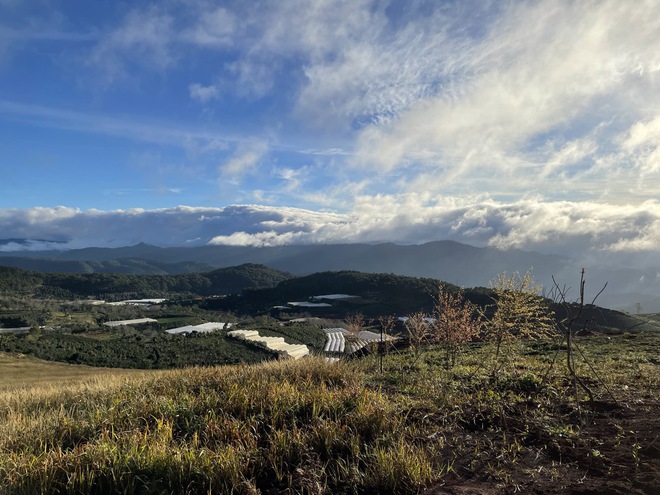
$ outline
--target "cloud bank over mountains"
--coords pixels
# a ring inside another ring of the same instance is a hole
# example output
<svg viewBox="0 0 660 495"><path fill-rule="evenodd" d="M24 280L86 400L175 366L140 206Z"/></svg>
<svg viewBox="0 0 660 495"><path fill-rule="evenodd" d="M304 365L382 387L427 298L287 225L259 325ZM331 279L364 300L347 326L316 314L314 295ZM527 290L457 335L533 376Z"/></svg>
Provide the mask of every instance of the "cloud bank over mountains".
<svg viewBox="0 0 660 495"><path fill-rule="evenodd" d="M612 206L589 202L561 202L550 204L533 198L506 204L486 198L458 199L430 202L424 198L411 195L394 201L389 197L375 198L365 197L350 215L285 207L238 205L221 208L180 207L154 210L79 210L65 207L18 210L0 210L0 230L5 238L41 240L28 245L5 244L0 250L81 248L90 246L117 247L143 242L163 246L229 245L240 246L276 246L288 244L393 242L403 244L418 244L436 240L448 239L479 246L490 246L503 249L516 248L577 257L623 255L630 257L652 254L660 250L660 201L648 201L639 206Z"/></svg>

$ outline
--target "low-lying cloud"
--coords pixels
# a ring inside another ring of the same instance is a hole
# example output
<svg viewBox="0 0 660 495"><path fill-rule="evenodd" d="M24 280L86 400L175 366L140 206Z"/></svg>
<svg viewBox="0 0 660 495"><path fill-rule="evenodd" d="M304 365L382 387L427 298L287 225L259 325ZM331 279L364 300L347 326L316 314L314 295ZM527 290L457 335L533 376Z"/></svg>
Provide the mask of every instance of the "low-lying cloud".
<svg viewBox="0 0 660 495"><path fill-rule="evenodd" d="M350 213L338 213L283 207L237 205L220 208L187 207L147 210L139 209L106 211L63 208L0 209L0 231L5 239L27 239L56 242L49 246L62 249L95 246L117 247L143 242L163 246L227 245L240 246L275 246L292 244L379 243L417 244L437 240L453 240L479 246L490 246L502 249L516 248L577 257L624 255L629 258L656 252L660 247L660 201L648 201L637 206L624 206L590 202L546 202L533 198L510 203L499 202L487 197L465 198L444 198L435 202L420 195L359 197ZM0 247L4 251L26 249L26 245L14 242Z"/></svg>

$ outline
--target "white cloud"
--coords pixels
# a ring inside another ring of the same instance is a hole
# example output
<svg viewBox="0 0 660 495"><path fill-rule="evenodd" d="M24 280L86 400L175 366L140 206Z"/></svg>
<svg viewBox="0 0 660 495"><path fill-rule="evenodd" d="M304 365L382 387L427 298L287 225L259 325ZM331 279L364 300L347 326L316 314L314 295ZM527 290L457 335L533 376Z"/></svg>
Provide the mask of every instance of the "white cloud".
<svg viewBox="0 0 660 495"><path fill-rule="evenodd" d="M268 94L273 87L275 77L272 65L272 60L267 62L263 59L257 56L226 63L225 67L227 71L225 75L230 74L222 81L234 88L234 92L240 97L250 100L262 98Z"/></svg>
<svg viewBox="0 0 660 495"><path fill-rule="evenodd" d="M207 237L253 243L395 240L417 242L445 236L482 244L558 249L588 240L605 249L644 249L655 244L657 205L643 200L660 197L660 5L656 0L625 2L614 0L539 0L520 2L446 2L354 0L223 2L169 0L148 6L130 6L125 16L95 29L88 61L111 82L146 71L171 72L178 92L187 84L190 98L203 103L214 103L245 111L251 135L269 136L252 139L139 118L121 118L0 101L0 112L13 120L50 127L117 136L167 146L179 143L193 159L203 154L217 168L219 180L232 190L231 202L259 198L272 203L310 204L352 212L348 217L299 230L239 227ZM315 134L314 123L329 133ZM61 37L83 36L57 31ZM266 105L252 99L267 96Z"/></svg>
<svg viewBox="0 0 660 495"><path fill-rule="evenodd" d="M139 70L177 71L194 56L209 63L213 84L189 83L189 97L205 104L219 98L220 89L251 99L270 96L285 104L306 130L317 125L342 134L331 142L323 138L308 140L300 152L342 159L331 162L338 182L371 180L370 192L399 193L425 191L437 194L492 192L494 196L542 193L555 198L631 201L651 198L660 191L657 138L648 142L660 110L657 100L660 64L660 4L654 1L622 2L611 0L507 2L456 2L439 6L423 2L329 1L292 0L287 2L267 1L260 4L173 1L147 7L134 7L115 25L103 26L89 61L104 71L110 82ZM262 115L270 142L277 147L276 130L288 116ZM231 177L250 169L248 152L223 166ZM623 192L618 184L632 184Z"/></svg>
<svg viewBox="0 0 660 495"><path fill-rule="evenodd" d="M175 38L174 17L163 9L153 5L143 10L136 9L130 10L124 19L122 24L101 39L89 54L88 63L101 69L107 84L130 76L126 65L130 63L142 68L151 67L157 70L164 70L172 66L178 58L171 48L171 43Z"/></svg>
<svg viewBox="0 0 660 495"><path fill-rule="evenodd" d="M349 152L341 148L327 148L325 149L310 149L300 150L300 153L305 154L325 156L349 155L351 154Z"/></svg>
<svg viewBox="0 0 660 495"><path fill-rule="evenodd" d="M439 87L434 94L420 94L398 111L394 119L365 127L358 138L356 165L390 173L414 165L428 171L444 187L494 173L489 182L497 187L510 180L512 190L524 191L534 187L540 168L550 179L567 177L595 166L598 158L613 151L597 145L592 138L598 132L598 143L610 143L629 125L633 126L660 112L655 97L659 89L657 73L660 61L660 4L654 1L631 4L612 1L586 2L541 2L510 3L481 41L468 42L464 51L439 51L438 63L447 69L446 79L458 92ZM578 181L555 186L544 183L545 192L557 193L566 187L579 191L582 186ZM656 156L650 154L644 168L655 171ZM646 97L634 100L627 95L640 93ZM393 57L394 62L403 65L404 58ZM362 73L354 67L356 80ZM602 170L598 178L603 178L608 171Z"/></svg>
<svg viewBox="0 0 660 495"><path fill-rule="evenodd" d="M183 207L149 210L84 211L65 207L0 210L0 230L5 238L22 238L66 242L65 247L116 246L145 242L160 245L188 245L192 239L199 243L259 246L310 243L394 242L412 244L447 239L483 246L488 245L500 248L518 248L577 257L610 254L629 256L634 253L653 255L660 249L660 201L648 201L638 206L626 205L622 206L591 202L547 202L532 198L512 203L503 203L484 197L445 198L433 201L424 195L410 194L401 196L363 196L358 198L351 212L342 214L285 207L247 205L221 208Z"/></svg>
<svg viewBox="0 0 660 495"><path fill-rule="evenodd" d="M277 177L284 182L284 190L291 192L298 190L305 180L304 175L306 175L306 169L303 167L298 169L288 168L283 168L276 171Z"/></svg>
<svg viewBox="0 0 660 495"><path fill-rule="evenodd" d="M199 13L195 23L190 27L184 30L182 34L182 38L187 41L196 45L216 47L223 47L231 44L238 22L234 14L222 7L218 7L207 11L202 11Z"/></svg>
<svg viewBox="0 0 660 495"><path fill-rule="evenodd" d="M219 168L222 180L229 180L230 182L237 183L246 175L254 173L261 161L266 155L268 151L268 144L262 141L255 140L248 142L239 144L234 155L225 162Z"/></svg>
<svg viewBox="0 0 660 495"><path fill-rule="evenodd" d="M298 238L302 237L300 233L287 232L282 234L272 231L267 231L250 234L242 232L235 232L229 235L214 237L209 243L213 245L242 246L265 247L280 246L295 243Z"/></svg>
<svg viewBox="0 0 660 495"><path fill-rule="evenodd" d="M90 51L87 60L89 64L98 68L104 76L106 84L112 84L119 80L130 77L134 71L149 68L159 71L175 68L177 63L190 47L201 48L224 49L232 45L237 23L236 17L232 12L220 7L214 7L203 2L171 2L150 6L146 8L131 8L118 24L107 29Z"/></svg>
<svg viewBox="0 0 660 495"><path fill-rule="evenodd" d="M375 29L375 24L381 25L386 21L381 8L370 0L344 1L320 1L295 0L286 2L268 1L258 4L235 2L218 8L207 2L171 2L147 9L134 9L116 26L110 30L94 50L92 59L100 67L106 66L106 72L118 72L137 59L145 60L145 66L161 70L171 66L170 62L178 60L189 50L212 50L216 55L216 77L225 86L232 87L239 96L250 99L266 96L273 88L278 77L286 78L292 91L297 91L304 69L334 58ZM142 38L133 34L137 18L151 28ZM154 56L161 63L153 64L148 59Z"/></svg>
<svg viewBox="0 0 660 495"><path fill-rule="evenodd" d="M202 103L206 103L219 97L219 92L217 86L214 85L204 86L198 83L193 83L189 85L189 93L191 98L198 101Z"/></svg>
<svg viewBox="0 0 660 495"><path fill-rule="evenodd" d="M660 114L649 121L637 123L630 128L621 147L623 152L629 153L633 158L635 167L640 175L640 180L644 180L651 176L658 177L660 172Z"/></svg>
<svg viewBox="0 0 660 495"><path fill-rule="evenodd" d="M329 124L345 126L351 124L359 126L387 123L420 99L436 95L443 84L452 83L448 79L454 69L447 64L447 53L461 53L464 47L449 38L443 28L446 19L440 14L432 16L432 20L416 20L398 31L393 31L381 11L371 12L365 7L361 17L366 24L355 29L352 39L345 39L343 46L337 48L333 56L314 61L304 69L308 82L302 90L297 103L297 113L306 119L312 119L319 125L325 126ZM454 63L461 64L457 58Z"/></svg>

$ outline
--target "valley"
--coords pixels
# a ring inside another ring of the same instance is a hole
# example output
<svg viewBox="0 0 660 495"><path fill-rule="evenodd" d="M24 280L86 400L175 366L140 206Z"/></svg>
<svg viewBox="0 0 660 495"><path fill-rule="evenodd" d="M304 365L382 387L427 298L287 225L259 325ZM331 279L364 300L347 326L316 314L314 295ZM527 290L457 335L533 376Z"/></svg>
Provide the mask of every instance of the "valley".
<svg viewBox="0 0 660 495"><path fill-rule="evenodd" d="M437 279L349 271L327 272L298 276L251 264L192 275L52 274L3 267L0 284L0 474L7 493L55 492L134 493L155 492L186 493L420 493L459 495L467 490L500 495L517 491L560 495L598 493L649 495L657 488L660 465L657 444L659 396L660 315L631 314L585 304L573 331L571 368L565 367L569 349L557 328L577 308L534 295L535 304L558 322L546 337L516 337L515 326L501 348L491 335L504 295L493 288L463 289ZM475 326L473 335L445 334L461 317L462 307ZM456 301L460 305L439 310L441 300ZM457 311L453 320L442 320L443 311Z"/></svg>
<svg viewBox="0 0 660 495"><path fill-rule="evenodd" d="M405 245L392 243L287 245L270 247L230 246L163 247L142 243L131 246L109 248L55 249L39 251L21 250L5 251L0 239L0 265L51 273L59 272L138 275L181 275L205 272L248 264L264 265L291 275L301 276L330 271L357 271L367 273L388 273L397 275L438 279L463 287L487 286L492 277L504 271L521 273L532 267L537 280L550 290L553 276L561 284L570 284L582 268L586 268L589 282L592 287L601 287L606 283L614 284L599 297L599 304L609 308L637 312L640 306L645 313L660 312L660 278L656 277L660 269L651 259L630 256L623 259L606 255L581 260L579 252L572 257L513 249L502 250L491 247L479 247L453 241L437 241L420 244Z"/></svg>
<svg viewBox="0 0 660 495"><path fill-rule="evenodd" d="M326 272L298 277L260 265L248 264L199 274L146 276L115 274L52 274L0 267L0 351L20 353L55 361L104 367L157 369L189 366L255 363L276 357L262 349L227 336L230 330L257 330L267 337L286 337L288 345L307 345L312 353L322 354L328 338L324 329L345 327L347 318L357 314L364 318L364 330L380 333L382 318L391 317L395 324L386 333L395 332L406 340L408 331L401 320L418 311L432 315L439 289L459 293L487 315L496 298L490 288L461 289L436 279L348 271ZM660 322L651 315L633 315L589 305L583 310L583 321L589 322L589 332L610 333L660 331ZM177 328L205 324L209 322L226 322L227 326L208 333L177 333ZM562 306L546 299L549 309L562 318Z"/></svg>

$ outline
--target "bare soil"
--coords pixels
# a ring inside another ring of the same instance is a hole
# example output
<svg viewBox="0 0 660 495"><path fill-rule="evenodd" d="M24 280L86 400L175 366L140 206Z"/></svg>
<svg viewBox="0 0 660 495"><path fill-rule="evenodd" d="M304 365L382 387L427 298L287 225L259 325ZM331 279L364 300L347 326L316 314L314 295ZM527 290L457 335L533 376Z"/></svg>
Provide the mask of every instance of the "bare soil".
<svg viewBox="0 0 660 495"><path fill-rule="evenodd" d="M545 495L660 495L660 403L632 399L628 401L598 401L590 408L585 404L582 414L580 434L572 438L552 436L541 430L528 427L525 437L525 446L513 460L494 475L487 465L494 460L477 461L469 455L457 460L452 473L441 483L422 492L428 495L507 495L515 493ZM498 436L491 431L474 432L475 445L490 435L495 444ZM516 425L514 419L509 419L508 431L525 428L522 424Z"/></svg>

